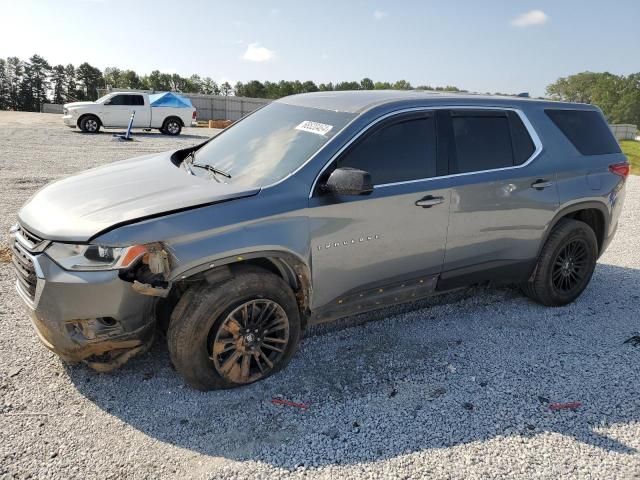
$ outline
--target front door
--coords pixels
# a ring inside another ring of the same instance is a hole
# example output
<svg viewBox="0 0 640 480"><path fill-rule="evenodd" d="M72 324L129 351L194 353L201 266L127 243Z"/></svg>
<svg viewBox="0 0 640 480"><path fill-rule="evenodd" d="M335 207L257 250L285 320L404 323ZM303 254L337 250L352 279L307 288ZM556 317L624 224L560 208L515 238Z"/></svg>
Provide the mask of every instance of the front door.
<svg viewBox="0 0 640 480"><path fill-rule="evenodd" d="M144 105L144 97L140 94L118 94L110 98L103 106L103 119L105 126L118 127L127 127L129 123L132 113L135 111L133 127L141 128L144 127L149 127L149 107Z"/></svg>
<svg viewBox="0 0 640 480"><path fill-rule="evenodd" d="M316 310L337 309L349 303L355 312L405 300L432 291L443 262L449 213L450 191L438 177L435 118L432 112L399 114L379 123L367 131L345 150L319 180L319 186L336 167L352 167L370 172L375 189L369 196L341 196L324 193L317 187L310 200L310 213L313 285L312 307Z"/></svg>

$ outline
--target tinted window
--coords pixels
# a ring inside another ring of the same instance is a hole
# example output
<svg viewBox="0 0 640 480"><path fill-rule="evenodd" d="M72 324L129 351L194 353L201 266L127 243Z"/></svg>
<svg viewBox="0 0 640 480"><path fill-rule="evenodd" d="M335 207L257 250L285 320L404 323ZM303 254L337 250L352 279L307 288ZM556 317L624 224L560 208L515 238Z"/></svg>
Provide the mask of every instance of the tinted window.
<svg viewBox="0 0 640 480"><path fill-rule="evenodd" d="M526 162L533 154L535 150L535 145L520 117L516 112L510 111L507 114L509 118L511 130L511 137L513 146L514 160L514 165L520 165Z"/></svg>
<svg viewBox="0 0 640 480"><path fill-rule="evenodd" d="M110 105L120 105L137 106L144 105L144 98L140 95L118 95L113 97L110 101Z"/></svg>
<svg viewBox="0 0 640 480"><path fill-rule="evenodd" d="M514 162L509 121L506 114L451 112L451 118L455 141L456 154L451 173L462 173L508 167L513 166Z"/></svg>
<svg viewBox="0 0 640 480"><path fill-rule="evenodd" d="M109 104L112 105L126 105L126 98L125 100L126 95L118 95L113 97L109 100Z"/></svg>
<svg viewBox="0 0 640 480"><path fill-rule="evenodd" d="M620 153L620 148L616 140L602 116L599 112L591 110L570 110L548 109L544 111L571 142L580 153L584 155L596 155L614 153Z"/></svg>
<svg viewBox="0 0 640 480"><path fill-rule="evenodd" d="M144 105L144 100L142 96L140 95L129 95L131 104L130 102L129 104L132 105L140 106Z"/></svg>
<svg viewBox="0 0 640 480"><path fill-rule="evenodd" d="M405 118L396 120L377 129L360 141L338 161L338 167L348 167L357 168L369 172L375 185L432 177L436 175L436 153L435 122L432 116L420 118Z"/></svg>

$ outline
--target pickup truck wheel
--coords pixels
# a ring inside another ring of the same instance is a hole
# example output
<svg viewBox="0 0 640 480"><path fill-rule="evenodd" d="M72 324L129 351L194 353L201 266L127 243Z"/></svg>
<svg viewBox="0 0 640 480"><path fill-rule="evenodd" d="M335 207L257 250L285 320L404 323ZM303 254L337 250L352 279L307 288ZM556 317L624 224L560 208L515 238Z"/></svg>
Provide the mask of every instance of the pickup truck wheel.
<svg viewBox="0 0 640 480"><path fill-rule="evenodd" d="M561 306L572 302L579 297L588 284L594 271L597 258L598 246L595 234L589 225L583 222L571 219L562 219L552 231L542 250L533 276L523 287L524 293L537 302L547 306Z"/></svg>
<svg viewBox="0 0 640 480"><path fill-rule="evenodd" d="M172 118L168 118L163 124L161 131L162 133L174 136L181 133L182 126L179 120Z"/></svg>
<svg viewBox="0 0 640 480"><path fill-rule="evenodd" d="M300 336L300 317L295 296L287 283L272 273L256 267L237 268L232 279L215 286L204 284L192 287L185 292L173 311L167 335L169 353L176 369L192 387L201 390L224 389L251 383L265 378L283 368L295 352Z"/></svg>
<svg viewBox="0 0 640 480"><path fill-rule="evenodd" d="M97 133L100 128L100 120L96 117L92 115L88 115L83 118L80 123L80 128L83 132L88 133Z"/></svg>

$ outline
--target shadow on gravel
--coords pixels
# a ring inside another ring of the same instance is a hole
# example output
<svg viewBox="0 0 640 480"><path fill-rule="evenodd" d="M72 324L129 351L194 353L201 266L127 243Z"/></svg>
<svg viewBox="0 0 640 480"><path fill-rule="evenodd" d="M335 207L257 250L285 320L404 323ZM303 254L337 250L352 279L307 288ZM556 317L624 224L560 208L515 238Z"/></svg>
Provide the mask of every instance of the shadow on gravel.
<svg viewBox="0 0 640 480"><path fill-rule="evenodd" d="M163 134L158 131L145 132L143 131L132 131L131 135L134 139L137 137L160 139L165 139L173 141L180 139L196 139L205 140L213 136L204 132L202 135L187 134L183 133L177 136L172 136ZM87 133L77 130L72 130L72 133L85 136L95 136L93 135L103 136L122 135L126 133L126 130L110 130L106 131L101 131L96 134Z"/></svg>
<svg viewBox="0 0 640 480"><path fill-rule="evenodd" d="M150 352L111 375L97 374L81 366L67 368L68 375L79 391L102 409L157 440L205 454L239 460L254 460L285 468L375 461L405 454L504 437L527 437L558 433L594 447L623 454L638 453L606 432L612 426L640 421L639 371L640 348L623 342L638 329L640 270L599 264L590 287L575 304L554 310L529 302L515 288L476 289L378 313L374 316L346 319L330 327L316 328L307 336L289 368L269 379L240 389L203 393L186 387L171 366L161 338ZM273 396L310 404L309 410L271 404ZM577 410L551 411L552 402L582 402Z"/></svg>

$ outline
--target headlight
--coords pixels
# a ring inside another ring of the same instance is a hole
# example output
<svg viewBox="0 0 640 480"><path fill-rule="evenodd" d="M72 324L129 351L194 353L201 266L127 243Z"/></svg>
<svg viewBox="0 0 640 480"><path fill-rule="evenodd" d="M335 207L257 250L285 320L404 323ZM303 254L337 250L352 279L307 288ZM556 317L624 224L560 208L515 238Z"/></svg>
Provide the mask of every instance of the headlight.
<svg viewBox="0 0 640 480"><path fill-rule="evenodd" d="M147 252L147 248L143 246L139 245L128 247L113 247L94 245L80 245L74 244L52 243L46 250L46 254L51 258L59 265L66 270L86 271L91 270L109 270L127 268Z"/></svg>

